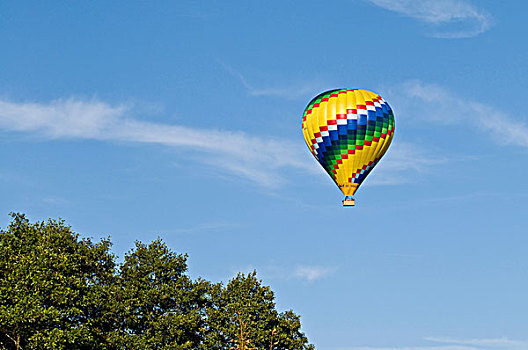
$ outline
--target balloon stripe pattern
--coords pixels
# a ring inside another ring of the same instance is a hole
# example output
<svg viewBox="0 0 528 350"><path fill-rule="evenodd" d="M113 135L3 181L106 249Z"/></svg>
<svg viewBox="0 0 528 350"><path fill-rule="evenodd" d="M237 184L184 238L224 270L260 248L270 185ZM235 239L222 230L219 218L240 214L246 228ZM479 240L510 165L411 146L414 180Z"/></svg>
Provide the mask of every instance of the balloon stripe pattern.
<svg viewBox="0 0 528 350"><path fill-rule="evenodd" d="M393 138L395 126L394 116L389 104L378 95L369 91L358 89L336 89L319 94L309 103L304 112L302 122L302 131L308 148L344 194L346 196L353 196L357 189L380 160L387 150Z"/></svg>

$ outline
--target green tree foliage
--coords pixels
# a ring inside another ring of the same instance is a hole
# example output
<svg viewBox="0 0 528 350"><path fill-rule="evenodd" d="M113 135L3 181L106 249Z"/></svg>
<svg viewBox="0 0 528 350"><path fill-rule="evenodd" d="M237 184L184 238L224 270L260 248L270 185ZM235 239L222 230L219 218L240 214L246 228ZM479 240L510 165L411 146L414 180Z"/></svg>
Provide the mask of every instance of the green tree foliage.
<svg viewBox="0 0 528 350"><path fill-rule="evenodd" d="M263 286L256 276L256 271L247 275L239 274L226 285L216 284L211 286L211 305L206 309L207 319L207 330L204 342L204 349L229 349L238 343L238 348L243 348L240 344L247 340L247 348L285 350L301 350L314 349L313 345L309 345L306 337L300 330L301 325L299 317L290 310L279 314L275 308L274 294L269 287Z"/></svg>
<svg viewBox="0 0 528 350"><path fill-rule="evenodd" d="M0 343L3 347L16 349L39 348L61 349L66 348L104 348L104 336L112 327L112 311L106 303L106 288L114 283L114 257L109 253L110 241L104 240L95 244L88 239L82 239L61 221L40 222L32 224L22 215L16 214L6 230L0 231Z"/></svg>
<svg viewBox="0 0 528 350"><path fill-rule="evenodd" d="M120 344L130 349L196 349L201 341L201 330L204 320L202 311L207 301L207 291L209 284L201 280L194 282L185 274L187 270L186 255L178 255L170 251L165 244L158 239L147 246L137 241L135 250L126 255L120 274L121 299L120 318Z"/></svg>
<svg viewBox="0 0 528 350"><path fill-rule="evenodd" d="M299 316L291 311L279 313L275 308L273 292L258 280L255 272L248 275L239 274L226 285L214 284L200 279L193 281L187 274L187 256L174 253L159 239L147 245L137 242L135 248L125 255L123 263L117 266L114 255L110 251L111 243L107 238L95 243L74 233L62 220L32 223L22 214L12 214L12 220L6 230L0 230L0 348L11 349L192 349L200 350L237 349L308 350L313 349L302 332Z"/></svg>

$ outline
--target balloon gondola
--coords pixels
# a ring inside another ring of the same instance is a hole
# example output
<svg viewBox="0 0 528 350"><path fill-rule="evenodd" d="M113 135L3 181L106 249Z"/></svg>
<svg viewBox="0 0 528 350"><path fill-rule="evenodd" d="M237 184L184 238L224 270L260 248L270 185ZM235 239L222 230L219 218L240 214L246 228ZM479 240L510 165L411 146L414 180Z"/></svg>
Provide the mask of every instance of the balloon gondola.
<svg viewBox="0 0 528 350"><path fill-rule="evenodd" d="M351 196L345 196L345 197L342 202L343 206L355 206L355 199Z"/></svg>
<svg viewBox="0 0 528 350"><path fill-rule="evenodd" d="M386 152L393 138L395 126L394 114L388 103L375 93L366 90L356 89L334 89L322 93L313 98L304 110L302 121L302 132L308 148L316 159L333 180L345 196L342 206L355 206L355 201L353 197L359 187L377 164Z"/></svg>

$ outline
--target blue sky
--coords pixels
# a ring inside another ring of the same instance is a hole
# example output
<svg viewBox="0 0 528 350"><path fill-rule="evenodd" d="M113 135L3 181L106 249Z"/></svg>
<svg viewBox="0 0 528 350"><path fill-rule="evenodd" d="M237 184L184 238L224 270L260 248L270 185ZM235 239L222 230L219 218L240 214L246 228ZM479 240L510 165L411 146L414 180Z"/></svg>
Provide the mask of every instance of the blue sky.
<svg viewBox="0 0 528 350"><path fill-rule="evenodd" d="M80 2L75 3L3 1L0 5L0 194L0 227L6 227L10 210L24 212L33 220L61 217L78 232L96 239L110 235L117 255L122 257L135 240L149 241L161 236L174 251L189 253L190 274L214 281L226 281L238 272L256 269L261 279L275 291L279 310L293 309L302 316L303 329L319 350L518 350L528 348L528 250L527 224L528 124L524 98L528 92L528 28L524 16L528 8L522 1L410 0L341 0L329 2L299 1ZM391 148L357 193L357 207L342 209L340 192L311 156L301 135L300 119L307 102L321 91L342 87L375 90L392 106L396 119L396 134Z"/></svg>

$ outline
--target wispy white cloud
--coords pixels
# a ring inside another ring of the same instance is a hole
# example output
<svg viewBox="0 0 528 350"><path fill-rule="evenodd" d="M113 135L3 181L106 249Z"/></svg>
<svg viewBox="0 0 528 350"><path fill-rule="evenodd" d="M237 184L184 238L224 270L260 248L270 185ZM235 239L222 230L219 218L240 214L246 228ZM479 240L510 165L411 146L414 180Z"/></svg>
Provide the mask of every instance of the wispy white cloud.
<svg viewBox="0 0 528 350"><path fill-rule="evenodd" d="M323 265L299 264L292 264L283 262L271 261L266 264L259 266L257 270L263 276L267 279L280 280L295 280L310 283L327 277L333 274L338 268L337 266ZM248 271L247 269L242 271Z"/></svg>
<svg viewBox="0 0 528 350"><path fill-rule="evenodd" d="M300 82L289 83L283 86L265 87L256 87L248 82L247 78L241 73L226 63L219 61L219 64L230 74L238 80L244 87L249 95L258 97L263 96L275 97L285 99L295 99L303 97L313 96L315 92L321 92L325 85L320 82L315 80Z"/></svg>
<svg viewBox="0 0 528 350"><path fill-rule="evenodd" d="M170 233L183 233L188 234L202 232L207 232L218 231L222 230L239 228L241 225L237 223L223 222L205 222L194 226L182 228L164 230L160 230L163 232Z"/></svg>
<svg viewBox="0 0 528 350"><path fill-rule="evenodd" d="M400 346L378 347L342 347L338 350L524 350L528 349L528 341L520 340L514 340L506 338L500 338L480 339L476 338L470 339L463 339L444 337L426 337L424 340L433 344L422 346Z"/></svg>
<svg viewBox="0 0 528 350"><path fill-rule="evenodd" d="M69 203L70 202L66 199L58 197L45 197L40 200L44 203L52 205L64 205Z"/></svg>
<svg viewBox="0 0 528 350"><path fill-rule="evenodd" d="M335 267L300 265L295 268L292 275L293 278L301 279L310 282L326 277L334 272L336 269Z"/></svg>
<svg viewBox="0 0 528 350"><path fill-rule="evenodd" d="M463 339L447 337L426 337L425 340L438 343L453 344L466 345L476 347L476 349L489 349L512 350L524 350L528 349L528 340L523 341L510 339L505 337L501 338L477 338Z"/></svg>
<svg viewBox="0 0 528 350"><path fill-rule="evenodd" d="M479 131L487 133L496 143L528 147L528 120L514 119L501 109L497 107L458 96L447 89L437 85L424 83L414 79L389 90L391 103L398 114L407 118L415 118L421 122L427 121L447 125L458 125L462 128L466 126L472 127Z"/></svg>
<svg viewBox="0 0 528 350"><path fill-rule="evenodd" d="M184 147L200 153L199 160L213 165L228 172L270 188L276 187L283 183L285 179L281 173L284 169L299 170L310 173L318 171L310 162L309 156L301 143L277 138L253 136L243 132L214 129L196 129L184 126L142 121L128 117L130 110L126 105L112 106L96 100L86 101L74 99L52 101L46 104L34 103L16 103L0 99L0 129L11 131L28 132L49 139L87 139L160 144L171 147Z"/></svg>
<svg viewBox="0 0 528 350"><path fill-rule="evenodd" d="M423 205L430 204L436 204L450 202L455 202L470 201L478 199L481 200L491 200L495 201L507 198L512 201L512 198L517 198L522 199L528 197L528 193L519 192L511 193L489 192L474 192L465 194L451 196L439 197L432 197L422 200Z"/></svg>
<svg viewBox="0 0 528 350"><path fill-rule="evenodd" d="M0 130L23 132L47 139L88 139L104 141L117 141L159 144L175 148L186 148L194 152L196 160L232 175L248 180L268 188L276 188L285 183L292 172L299 171L305 174L317 174L326 176L301 142L292 140L257 136L238 131L211 129L198 129L180 125L157 123L139 120L131 117L131 108L125 104L112 105L96 100L63 99L45 103L18 103L0 99ZM373 181L369 184L397 184L407 182L412 177L439 161L417 151L416 147L399 141L389 149L390 156L383 160L377 175L372 175Z"/></svg>
<svg viewBox="0 0 528 350"><path fill-rule="evenodd" d="M390 156L384 157L380 163L376 167L365 183L367 185L398 185L415 181L416 176L425 173L435 165L444 163L448 160L437 155L428 153L425 147L417 147L416 145L402 141L395 141L390 147L388 153Z"/></svg>
<svg viewBox="0 0 528 350"><path fill-rule="evenodd" d="M97 100L66 99L53 101L49 103L17 103L0 99L0 129L10 131L26 132L45 139L88 139L106 141L120 141L159 144L176 148L187 148L196 152L196 159L223 171L251 181L265 187L272 188L280 186L287 180L283 174L300 171L306 174L322 174L322 171L301 142L283 139L255 136L239 131L212 129L197 129L185 126L149 122L131 118L131 108L125 104L113 106ZM432 165L437 161L420 153L411 145L399 142L389 151L390 155L377 172L384 175L373 176L374 181L370 184L396 184L408 181L410 177Z"/></svg>
<svg viewBox="0 0 528 350"><path fill-rule="evenodd" d="M429 35L439 38L467 38L476 36L490 29L493 23L493 19L491 15L485 11L474 6L469 2L462 0L367 0L372 4L431 25L437 29Z"/></svg>
<svg viewBox="0 0 528 350"><path fill-rule="evenodd" d="M120 119L126 110L125 105L113 106L95 100L87 101L70 99L66 100L57 100L47 104L31 103L16 103L0 99L0 128L5 130L35 132L49 138L67 138L104 139L110 137L109 130L118 129Z"/></svg>
<svg viewBox="0 0 528 350"><path fill-rule="evenodd" d="M414 346L406 347L408 346L396 347L340 347L336 349L340 350L485 350L483 349L478 349L474 347L465 346L457 345L448 345L444 346Z"/></svg>

